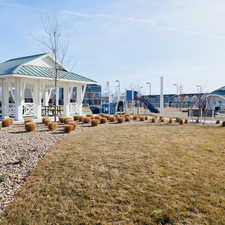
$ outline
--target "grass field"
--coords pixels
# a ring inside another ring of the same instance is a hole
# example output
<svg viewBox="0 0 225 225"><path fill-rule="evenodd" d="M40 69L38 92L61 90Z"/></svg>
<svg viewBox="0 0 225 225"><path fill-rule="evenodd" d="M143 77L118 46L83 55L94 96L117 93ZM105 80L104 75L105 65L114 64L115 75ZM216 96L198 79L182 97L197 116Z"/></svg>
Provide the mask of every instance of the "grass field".
<svg viewBox="0 0 225 225"><path fill-rule="evenodd" d="M137 122L129 125L121 125L107 126L103 128L91 128L87 131L69 137L49 152L46 156L33 171L17 195L17 201L10 205L6 211L5 217L0 223L2 225L40 225L47 224L51 225L94 224L102 224L129 225L133 224L154 225L158 224L215 225L225 225L225 129L221 127L209 127L197 125L163 125Z"/></svg>

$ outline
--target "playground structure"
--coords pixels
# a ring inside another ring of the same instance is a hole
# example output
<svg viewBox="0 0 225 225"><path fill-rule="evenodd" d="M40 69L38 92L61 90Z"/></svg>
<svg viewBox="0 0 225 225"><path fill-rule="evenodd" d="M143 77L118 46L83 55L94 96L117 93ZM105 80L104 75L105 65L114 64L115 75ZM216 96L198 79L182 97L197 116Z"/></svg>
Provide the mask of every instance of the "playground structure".
<svg viewBox="0 0 225 225"><path fill-rule="evenodd" d="M102 104L99 106L90 106L92 113L97 114L101 113L108 114L144 114L155 113L159 113L159 110L151 104L150 100L144 96L140 96L138 92L133 90L127 90L125 96L119 96L111 97L110 99L109 95L102 100Z"/></svg>

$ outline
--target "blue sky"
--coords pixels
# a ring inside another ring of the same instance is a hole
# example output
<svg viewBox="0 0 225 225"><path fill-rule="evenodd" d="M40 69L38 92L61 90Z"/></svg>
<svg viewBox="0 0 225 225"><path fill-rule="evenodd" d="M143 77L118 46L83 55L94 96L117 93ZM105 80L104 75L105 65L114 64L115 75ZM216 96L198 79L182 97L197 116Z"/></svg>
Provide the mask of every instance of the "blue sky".
<svg viewBox="0 0 225 225"><path fill-rule="evenodd" d="M1 49L0 56L0 62L11 58L44 52L47 50L37 42L34 37L38 37L43 33L42 18L48 16L57 17L63 28L64 38L69 41L70 47L66 64L68 68L73 68L73 71L87 76L100 82L111 81L111 85L115 86L115 80L120 80L122 88L143 87L143 92L147 91L146 82L150 81L152 85L152 93L159 93L159 76L165 76L165 93L175 93L174 83L182 84L184 92L196 92L196 85L202 85L204 91L210 91L225 85L225 0L219 0L66 0L62 1L58 0L0 0L0 25L1 29L0 42Z"/></svg>

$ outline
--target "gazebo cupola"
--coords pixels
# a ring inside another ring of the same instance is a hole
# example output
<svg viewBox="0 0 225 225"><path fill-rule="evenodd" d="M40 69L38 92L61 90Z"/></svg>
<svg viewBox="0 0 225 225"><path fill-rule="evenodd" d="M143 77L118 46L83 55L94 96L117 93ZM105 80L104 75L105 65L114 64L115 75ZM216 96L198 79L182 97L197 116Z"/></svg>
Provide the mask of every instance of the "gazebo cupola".
<svg viewBox="0 0 225 225"><path fill-rule="evenodd" d="M87 84L96 84L96 82L83 76L68 71L64 66L57 62L57 89L55 89L55 61L48 53L12 59L2 63L0 63L0 112L3 118L11 116L18 120L23 120L24 117L31 116L40 119L43 113L43 107L48 107L50 96L55 94L55 101L57 105L59 102L59 90L61 90L61 94L63 97L63 114L67 116L75 114L82 114L82 104ZM27 96L25 95L30 95L31 101L27 102L26 100Z"/></svg>

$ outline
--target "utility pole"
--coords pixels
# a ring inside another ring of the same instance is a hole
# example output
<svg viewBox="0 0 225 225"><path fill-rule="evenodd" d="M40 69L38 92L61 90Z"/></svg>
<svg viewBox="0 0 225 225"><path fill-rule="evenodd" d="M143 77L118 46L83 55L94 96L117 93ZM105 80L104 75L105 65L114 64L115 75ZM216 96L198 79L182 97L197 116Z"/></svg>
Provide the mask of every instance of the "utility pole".
<svg viewBox="0 0 225 225"><path fill-rule="evenodd" d="M146 82L147 85L149 85L149 94L151 97L151 82Z"/></svg>
<svg viewBox="0 0 225 225"><path fill-rule="evenodd" d="M164 112L164 79L162 75L160 78L160 113L163 114Z"/></svg>

